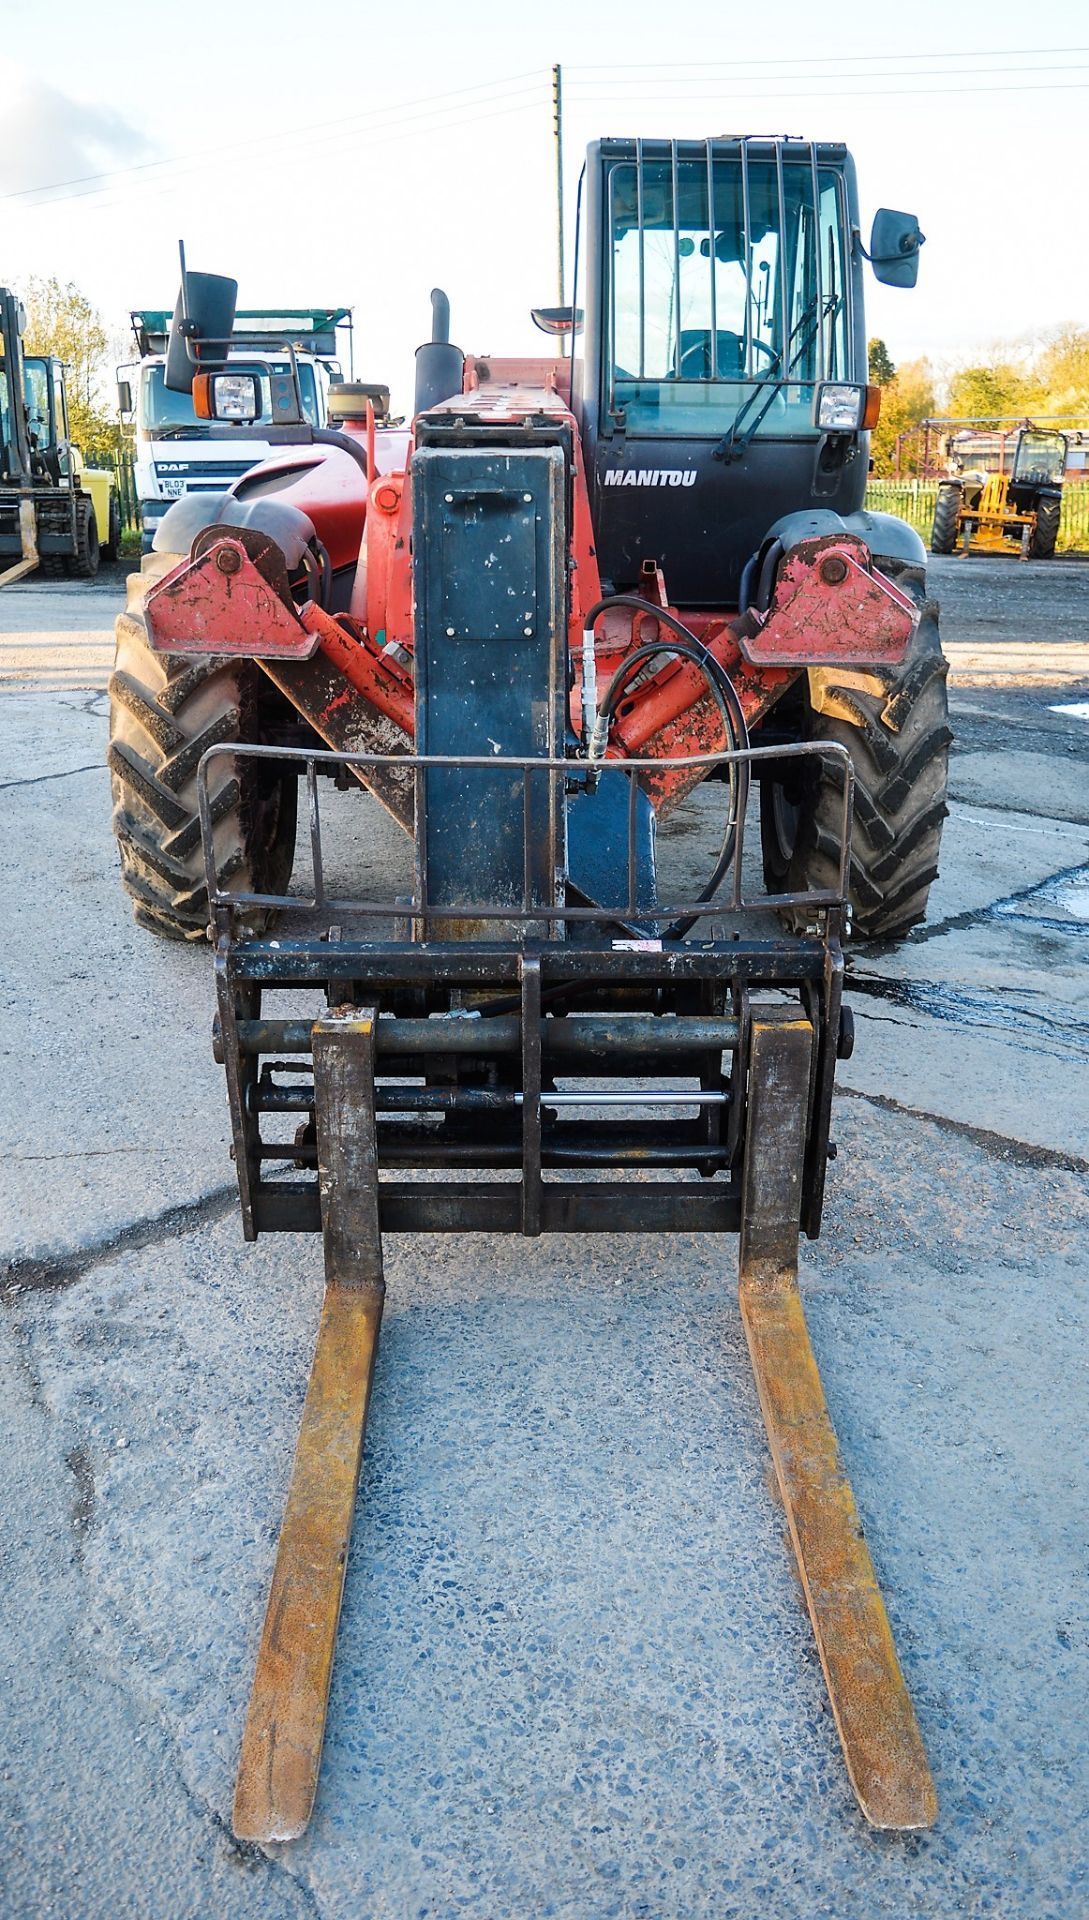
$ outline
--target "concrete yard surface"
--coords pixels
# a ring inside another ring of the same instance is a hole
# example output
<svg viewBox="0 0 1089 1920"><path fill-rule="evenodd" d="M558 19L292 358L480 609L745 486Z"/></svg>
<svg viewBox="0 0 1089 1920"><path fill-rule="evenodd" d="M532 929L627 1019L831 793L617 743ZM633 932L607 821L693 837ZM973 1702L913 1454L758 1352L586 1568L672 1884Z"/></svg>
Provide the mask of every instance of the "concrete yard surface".
<svg viewBox="0 0 1089 1920"><path fill-rule="evenodd" d="M937 560L956 740L942 866L928 921L897 948L855 948L848 959L857 1048L840 1070L824 1233L803 1248L802 1283L813 1343L936 1780L941 1810L933 1833L904 1840L867 1831L848 1787L778 1502L735 1299L736 1244L726 1236L386 1237L387 1301L315 1817L304 1841L261 1851L229 1835L234 1767L320 1303L321 1247L309 1238L240 1239L221 1072L211 1059L212 975L208 949L162 945L135 927L115 869L104 761L109 634L121 587L25 583L0 597L0 854L4 900L0 1369L7 1471L1 1481L0 1914L80 1920L295 1920L906 1920L1073 1920L1089 1911L1089 1628L1084 1487L1089 1406L1089 718L1089 564ZM338 845L350 853L353 815L345 798Z"/></svg>

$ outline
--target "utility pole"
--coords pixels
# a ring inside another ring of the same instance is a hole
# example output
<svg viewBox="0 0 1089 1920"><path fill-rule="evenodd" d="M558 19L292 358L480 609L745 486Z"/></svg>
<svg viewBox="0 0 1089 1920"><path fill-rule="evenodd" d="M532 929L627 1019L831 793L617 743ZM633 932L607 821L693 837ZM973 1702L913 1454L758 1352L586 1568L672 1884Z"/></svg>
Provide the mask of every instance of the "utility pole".
<svg viewBox="0 0 1089 1920"><path fill-rule="evenodd" d="M563 307L565 300L563 185L562 89L562 71L560 63L555 63L552 68L553 126L556 173L557 284L558 304Z"/></svg>

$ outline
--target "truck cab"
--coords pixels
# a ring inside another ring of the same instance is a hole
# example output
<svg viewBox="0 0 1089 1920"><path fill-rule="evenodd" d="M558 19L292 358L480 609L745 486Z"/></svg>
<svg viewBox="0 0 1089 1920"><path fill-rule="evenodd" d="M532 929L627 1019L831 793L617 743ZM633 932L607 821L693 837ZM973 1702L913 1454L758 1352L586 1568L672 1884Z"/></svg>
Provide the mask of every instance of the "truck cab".
<svg viewBox="0 0 1089 1920"><path fill-rule="evenodd" d="M327 424L329 388L343 378L337 351L340 329L351 331L351 309L342 308L238 312L235 329L244 339L226 357L231 371L255 376L262 401L262 413L252 422L209 421L196 418L190 394L173 391L166 385L166 345L171 315L164 310L136 310L131 317L140 361L135 365L119 369L119 396L122 418L132 425L135 473L141 515L143 551L150 552L156 529L173 501L190 492L220 493L268 456L272 447L266 431L273 423L271 392L273 377L296 371L303 416L315 428Z"/></svg>

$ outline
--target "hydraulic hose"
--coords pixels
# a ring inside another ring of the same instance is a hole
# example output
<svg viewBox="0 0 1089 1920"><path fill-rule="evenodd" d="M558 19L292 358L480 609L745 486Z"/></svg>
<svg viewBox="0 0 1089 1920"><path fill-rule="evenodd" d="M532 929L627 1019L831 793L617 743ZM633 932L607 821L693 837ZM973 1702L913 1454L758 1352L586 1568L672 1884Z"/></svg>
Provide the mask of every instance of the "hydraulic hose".
<svg viewBox="0 0 1089 1920"><path fill-rule="evenodd" d="M703 642L670 611L655 607L635 594L605 597L589 609L584 621L585 630L590 633L599 615L609 607L626 606L653 617L671 630L673 641L644 643L627 655L615 672L602 699L592 737L585 743L589 760L602 759L610 725L624 688L634 671L646 661L666 651L700 666L722 718L729 751L746 752L750 742L744 712L729 675ZM749 779L747 762L730 763L730 810L717 863L708 881L696 899L701 906L711 902L732 862L736 845L738 819L747 806ZM664 938L683 939L700 916L692 915L670 925L665 931Z"/></svg>
<svg viewBox="0 0 1089 1920"><path fill-rule="evenodd" d="M747 723L733 684L725 670L706 646L679 618L666 609L654 607L636 594L624 594L604 597L592 606L584 618L584 628L590 632L601 613L611 607L624 606L652 616L676 635L683 645L672 650L684 653L703 669L709 680L713 676L734 716L734 727L727 726L728 737L732 734L738 747L747 749L749 744ZM608 705L610 695L619 678L633 662L635 655L629 655L621 663L606 694L603 709ZM636 651L651 654L672 649L659 643L648 643Z"/></svg>
<svg viewBox="0 0 1089 1920"><path fill-rule="evenodd" d="M331 429L312 427L310 431L311 444L333 446L348 454L362 470L369 482L370 476L367 449L353 436Z"/></svg>

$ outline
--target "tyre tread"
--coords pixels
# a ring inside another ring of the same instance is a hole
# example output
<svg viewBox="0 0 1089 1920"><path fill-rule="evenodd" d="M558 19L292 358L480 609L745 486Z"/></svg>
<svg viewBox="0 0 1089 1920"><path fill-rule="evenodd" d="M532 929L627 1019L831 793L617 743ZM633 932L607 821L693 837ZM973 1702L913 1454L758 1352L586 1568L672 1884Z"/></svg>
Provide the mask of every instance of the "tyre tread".
<svg viewBox="0 0 1089 1920"><path fill-rule="evenodd" d="M260 670L256 663L236 659L157 654L150 646L143 611L145 592L177 559L153 554L129 583L128 606L116 621L116 664L109 683L111 718L107 760L113 784L113 827L120 855L122 882L131 899L136 923L160 936L186 941L206 938L210 905L195 781L200 760L211 745L256 738ZM277 785L255 764L226 754L210 766L208 794L218 886L249 891L286 891L294 851L295 781L283 776ZM247 924L253 933L262 930L272 915L255 910ZM268 782L259 800L254 787L258 777Z"/></svg>

